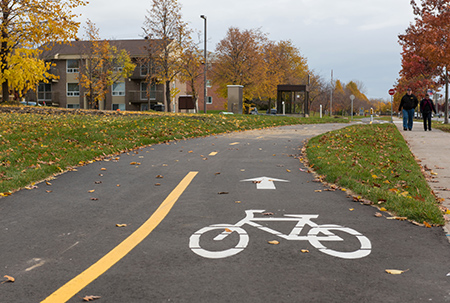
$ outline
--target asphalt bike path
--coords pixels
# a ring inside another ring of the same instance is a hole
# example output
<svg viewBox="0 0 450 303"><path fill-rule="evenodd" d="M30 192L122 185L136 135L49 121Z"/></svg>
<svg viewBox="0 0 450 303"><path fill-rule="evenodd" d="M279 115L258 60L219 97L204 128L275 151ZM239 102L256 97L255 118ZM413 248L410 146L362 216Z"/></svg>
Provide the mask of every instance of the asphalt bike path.
<svg viewBox="0 0 450 303"><path fill-rule="evenodd" d="M0 241L1 245L0 274L14 277L16 281L0 284L0 302L81 302L84 296L100 296L99 302L397 302L450 301L450 271L449 244L442 228L422 228L407 222L375 217L377 209L354 202L344 190L330 191L309 174L298 158L305 139L346 125L329 124L325 125L300 125L214 136L152 146L78 168L34 189L21 191L0 200ZM386 273L386 268L404 271L400 276Z"/></svg>

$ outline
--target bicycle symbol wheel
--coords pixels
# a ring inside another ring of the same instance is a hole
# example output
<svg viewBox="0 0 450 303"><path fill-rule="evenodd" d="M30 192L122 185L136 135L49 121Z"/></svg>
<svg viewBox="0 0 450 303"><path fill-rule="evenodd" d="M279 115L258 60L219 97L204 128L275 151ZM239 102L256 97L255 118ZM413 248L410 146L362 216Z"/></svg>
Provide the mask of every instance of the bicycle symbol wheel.
<svg viewBox="0 0 450 303"><path fill-rule="evenodd" d="M202 228L193 234L190 238L189 242L189 246L194 253L203 257L213 259L224 258L235 255L244 250L247 246L249 241L249 237L247 233L244 229L232 225L224 224L216 224ZM225 237L233 232L237 232L239 236L239 240L236 246L232 248L224 250L218 251L212 251L204 249L200 245L200 239L202 235L206 233L214 230L218 230L223 231L222 236L216 238L221 238L215 241L223 240ZM224 231L227 229L231 231L231 232Z"/></svg>
<svg viewBox="0 0 450 303"><path fill-rule="evenodd" d="M341 258L346 259L353 259L362 258L368 256L371 252L371 243L369 239L355 230L350 228L337 225L320 225L312 228L308 233L308 239L311 244L320 251L324 253L332 256ZM329 230L344 232L356 237L360 244L360 248L354 251L350 252L342 252L330 249L323 245L320 240L327 241L327 235L332 235L330 236L337 237ZM319 234L323 234L326 236L319 236Z"/></svg>

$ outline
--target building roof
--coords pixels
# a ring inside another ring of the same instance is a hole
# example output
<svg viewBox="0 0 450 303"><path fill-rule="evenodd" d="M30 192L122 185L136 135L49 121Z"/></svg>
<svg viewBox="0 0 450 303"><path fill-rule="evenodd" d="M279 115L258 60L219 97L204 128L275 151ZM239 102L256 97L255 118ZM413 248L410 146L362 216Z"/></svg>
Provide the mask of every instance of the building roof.
<svg viewBox="0 0 450 303"><path fill-rule="evenodd" d="M111 46L114 46L118 49L124 49L128 52L131 57L140 57L148 55L148 50L150 46L160 46L163 44L163 40L159 39L148 40L148 39L128 39L126 40L107 40ZM63 55L81 55L86 52L89 47L90 41L72 41L62 44L55 44L48 49L50 50L44 50L41 56L45 59L57 59L58 56Z"/></svg>

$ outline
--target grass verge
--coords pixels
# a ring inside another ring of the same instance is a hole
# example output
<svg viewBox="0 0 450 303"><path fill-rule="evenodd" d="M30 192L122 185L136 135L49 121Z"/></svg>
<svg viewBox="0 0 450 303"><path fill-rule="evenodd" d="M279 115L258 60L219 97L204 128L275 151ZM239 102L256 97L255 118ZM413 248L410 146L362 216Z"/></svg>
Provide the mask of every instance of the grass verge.
<svg viewBox="0 0 450 303"><path fill-rule="evenodd" d="M355 125L336 131L330 132L312 139L308 143L306 150L309 164L328 182L337 184L375 203L401 217L405 217L416 222L440 225L444 224L444 218L438 202L403 138L395 126L391 124L375 124L373 125Z"/></svg>
<svg viewBox="0 0 450 303"><path fill-rule="evenodd" d="M217 134L228 132L296 124L347 122L347 120L330 118L309 118L270 116L241 115L171 114L141 114L129 112L99 112L69 111L49 109L35 109L28 107L17 110L15 107L7 112L0 113L0 196L8 195L15 190L45 179L74 167L86 164L94 160L101 160L105 157L140 147L170 141Z"/></svg>

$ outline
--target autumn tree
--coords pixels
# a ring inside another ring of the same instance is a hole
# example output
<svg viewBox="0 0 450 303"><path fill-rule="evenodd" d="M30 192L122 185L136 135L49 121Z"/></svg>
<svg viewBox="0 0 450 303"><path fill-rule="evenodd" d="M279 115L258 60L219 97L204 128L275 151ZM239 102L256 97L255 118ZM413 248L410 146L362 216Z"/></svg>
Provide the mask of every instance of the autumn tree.
<svg viewBox="0 0 450 303"><path fill-rule="evenodd" d="M118 80L129 77L135 69L135 64L132 63L129 54L123 49L119 49L115 46L110 45L110 41L100 40L99 31L93 22L88 20L85 28L87 40L83 44L85 47L80 59L81 62L79 78L80 85L85 88L89 108L100 108L99 104L104 101L105 97L111 86L115 84Z"/></svg>
<svg viewBox="0 0 450 303"><path fill-rule="evenodd" d="M227 32L226 37L219 42L216 47L215 54L213 79L219 86L219 92L224 98L227 94L227 85L244 85L244 99L251 99L257 95L257 89L266 73L265 65L262 54L262 50L267 40L265 35L259 30L241 30L235 27L230 27Z"/></svg>
<svg viewBox="0 0 450 303"><path fill-rule="evenodd" d="M67 41L76 37L79 23L74 21L77 15L72 12L74 8L88 4L86 0L42 0L38 1L32 0L1 0L0 5L0 29L1 33L0 40L0 82L2 86L2 102L7 101L10 89L19 91L34 88L39 81L46 81L50 65L41 61L39 55L41 50L37 47L51 43Z"/></svg>
<svg viewBox="0 0 450 303"><path fill-rule="evenodd" d="M195 43L192 41L187 44L185 48L181 59L180 72L180 79L186 82L189 87L188 93L192 95L195 101L196 107L196 111L198 111L198 96L199 96L196 85L204 72L203 67L202 69L204 59L203 55L201 51Z"/></svg>
<svg viewBox="0 0 450 303"><path fill-rule="evenodd" d="M184 49L191 38L190 36L191 32L188 28L187 24L182 20L181 7L177 0L152 0L152 8L147 11L143 27L145 37L150 41L147 49L149 54L148 59L148 64L153 64L157 66L153 71L156 75L148 75L151 77L156 76L161 82L165 84L165 105L166 111L171 112L171 82L175 80L180 71L180 64ZM152 39L160 39L163 43L153 43Z"/></svg>
<svg viewBox="0 0 450 303"><path fill-rule="evenodd" d="M405 51L413 54L425 59L436 71L440 71L438 82L445 85L445 123L448 123L448 88L450 60L450 0L420 0L422 1L411 0L411 3L415 17L415 21L407 28L405 33L399 36L399 41Z"/></svg>
<svg viewBox="0 0 450 303"><path fill-rule="evenodd" d="M255 96L259 98L268 98L269 102L269 108L272 99L276 99L277 95L277 86L281 84L290 84L294 85L307 84L307 81L309 72L306 58L301 55L299 49L293 45L291 40L277 42L269 41L263 45L261 55L263 58L265 72L258 83Z"/></svg>

